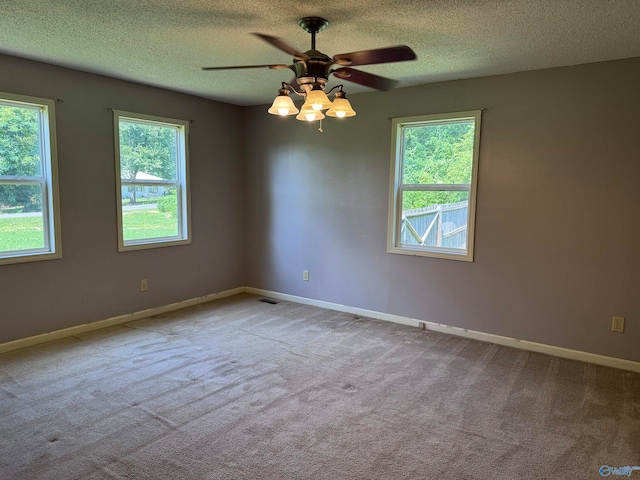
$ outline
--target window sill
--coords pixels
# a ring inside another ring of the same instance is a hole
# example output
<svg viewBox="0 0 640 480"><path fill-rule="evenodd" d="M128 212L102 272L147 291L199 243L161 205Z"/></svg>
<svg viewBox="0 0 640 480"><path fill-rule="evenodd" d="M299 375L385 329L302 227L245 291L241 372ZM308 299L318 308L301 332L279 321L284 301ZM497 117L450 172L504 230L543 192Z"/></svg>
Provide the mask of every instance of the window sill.
<svg viewBox="0 0 640 480"><path fill-rule="evenodd" d="M32 253L20 255L4 256L0 256L0 265L9 264L24 263L38 261L42 261L60 259L62 258L62 254L59 252L50 253L52 252L48 252L44 253Z"/></svg>
<svg viewBox="0 0 640 480"><path fill-rule="evenodd" d="M469 262L473 262L473 256L472 252L441 248L431 248L427 247L419 248L407 246L392 246L387 249L387 253L418 256L445 259Z"/></svg>

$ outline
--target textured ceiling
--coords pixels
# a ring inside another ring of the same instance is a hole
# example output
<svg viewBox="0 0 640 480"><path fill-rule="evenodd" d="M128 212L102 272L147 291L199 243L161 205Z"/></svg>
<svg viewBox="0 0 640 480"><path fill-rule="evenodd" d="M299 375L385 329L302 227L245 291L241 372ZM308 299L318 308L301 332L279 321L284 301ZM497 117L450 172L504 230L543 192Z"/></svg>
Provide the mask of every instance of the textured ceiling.
<svg viewBox="0 0 640 480"><path fill-rule="evenodd" d="M279 1L159 0L1 0L0 5L0 52L189 93L240 105L270 104L281 82L292 79L291 71L266 69L206 72L199 67L249 64L290 63L290 57L250 34L256 32L277 36L303 52L310 48L310 35L297 26L297 19L306 16L321 16L329 20L329 26L317 36L317 49L331 56L339 53L404 44L413 48L419 57L416 61L392 64L357 67L368 72L398 79L401 86L640 56L640 0L360 0L283 2ZM365 91L369 89L342 81L348 93Z"/></svg>

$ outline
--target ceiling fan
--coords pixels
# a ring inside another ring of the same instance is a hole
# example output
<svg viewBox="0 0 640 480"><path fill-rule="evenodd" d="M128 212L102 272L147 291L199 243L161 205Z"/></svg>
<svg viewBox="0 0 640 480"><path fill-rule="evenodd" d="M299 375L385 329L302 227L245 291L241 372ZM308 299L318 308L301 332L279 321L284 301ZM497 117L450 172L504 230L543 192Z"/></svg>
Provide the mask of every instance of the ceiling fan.
<svg viewBox="0 0 640 480"><path fill-rule="evenodd" d="M292 47L279 38L261 33L253 34L280 50L293 56L293 64L272 64L216 67L203 67L203 70L221 70L259 68L280 69L291 69L296 76L290 83L282 82L282 87L269 113L281 115L292 115L299 112L289 97L289 91L305 97L306 101L298 118L302 120L316 120L324 118L321 110L329 109L327 115L340 117L356 115L347 100L342 85L336 86L329 91L339 88L334 103L330 101L324 91L330 75L361 85L384 91L392 89L397 85L397 81L352 68L352 66L368 65L413 60L418 57L410 47L404 45L339 54L330 57L316 49L316 34L324 29L329 24L326 19L318 17L303 17L298 22L300 27L311 34L311 49L303 53Z"/></svg>

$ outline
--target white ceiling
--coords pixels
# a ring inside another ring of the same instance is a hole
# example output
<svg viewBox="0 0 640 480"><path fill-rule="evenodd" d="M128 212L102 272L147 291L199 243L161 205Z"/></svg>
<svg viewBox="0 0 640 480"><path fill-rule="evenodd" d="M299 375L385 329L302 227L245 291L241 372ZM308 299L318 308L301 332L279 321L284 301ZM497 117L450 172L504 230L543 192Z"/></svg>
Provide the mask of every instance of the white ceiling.
<svg viewBox="0 0 640 480"><path fill-rule="evenodd" d="M310 48L310 35L299 27L296 20L305 16L320 16L329 20L329 26L317 36L317 49L328 55L405 44L413 48L418 57L417 61L362 67L358 69L400 80L401 86L640 56L640 0L347 0L282 2L277 0L231 1L207 0L0 0L0 52L193 94L240 105L266 104L272 101L282 81L290 81L293 76L291 71L265 69L207 72L200 70L201 66L290 63L292 58L249 33L258 32L280 37L303 52ZM348 94L369 89L342 81Z"/></svg>

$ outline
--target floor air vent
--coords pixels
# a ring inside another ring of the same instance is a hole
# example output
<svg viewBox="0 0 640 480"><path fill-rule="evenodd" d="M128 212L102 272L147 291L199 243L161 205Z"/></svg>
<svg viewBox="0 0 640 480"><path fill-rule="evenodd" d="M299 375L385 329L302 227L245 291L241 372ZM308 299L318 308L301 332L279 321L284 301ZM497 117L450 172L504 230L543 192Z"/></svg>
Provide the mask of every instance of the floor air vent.
<svg viewBox="0 0 640 480"><path fill-rule="evenodd" d="M275 300L263 298L263 299L258 300L261 302L270 304L275 305L279 303L280 302L275 301Z"/></svg>

